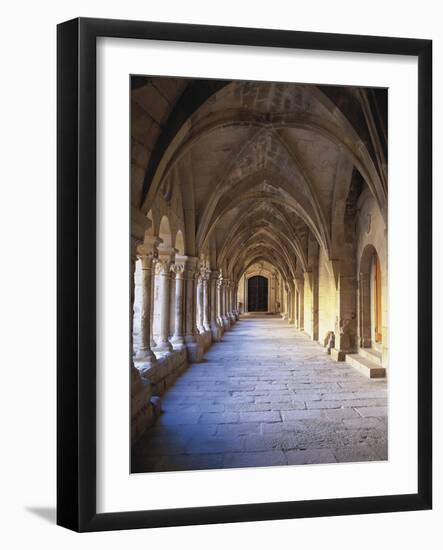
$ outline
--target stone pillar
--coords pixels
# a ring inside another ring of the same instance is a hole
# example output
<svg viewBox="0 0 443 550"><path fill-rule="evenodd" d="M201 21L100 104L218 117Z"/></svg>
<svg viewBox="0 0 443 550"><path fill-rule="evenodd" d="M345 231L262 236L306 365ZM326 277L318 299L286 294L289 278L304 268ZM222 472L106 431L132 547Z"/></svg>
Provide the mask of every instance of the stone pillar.
<svg viewBox="0 0 443 550"><path fill-rule="evenodd" d="M290 284L290 316L289 321L292 325L296 323L295 319L296 315L296 293L294 281L293 280Z"/></svg>
<svg viewBox="0 0 443 550"><path fill-rule="evenodd" d="M288 308L288 296L289 290L287 285L286 282L283 289L282 287L283 299L283 316L282 314L283 319L287 320L289 319Z"/></svg>
<svg viewBox="0 0 443 550"><path fill-rule="evenodd" d="M223 279L221 273L219 273L217 281L217 321L223 335L224 330L223 317Z"/></svg>
<svg viewBox="0 0 443 550"><path fill-rule="evenodd" d="M288 306L288 324L291 324L292 322L292 305L293 307L292 300L292 292L289 284L288 286L287 296Z"/></svg>
<svg viewBox="0 0 443 550"><path fill-rule="evenodd" d="M142 266L142 298L141 321L141 337L140 348L135 358L139 361L152 364L156 363L156 358L151 349L151 326L152 288L154 264L154 253L141 246L137 249L137 255L141 262Z"/></svg>
<svg viewBox="0 0 443 550"><path fill-rule="evenodd" d="M206 333L211 333L210 318L210 301L211 295L210 297L209 280L209 275L210 271L207 269L205 269L202 279L203 291L203 327Z"/></svg>
<svg viewBox="0 0 443 550"><path fill-rule="evenodd" d="M236 321L240 320L239 319L240 313L238 307L238 296L237 298L238 290L238 282L235 282L232 289L233 303L233 312L235 320Z"/></svg>
<svg viewBox="0 0 443 550"><path fill-rule="evenodd" d="M187 351L188 359L191 362L197 362L201 361L203 354L203 348L196 339L197 330L196 323L196 275L198 258L194 257L186 257L184 276L185 291L184 296L184 303L185 337L185 343Z"/></svg>
<svg viewBox="0 0 443 550"><path fill-rule="evenodd" d="M153 249L150 250L144 249L136 245L141 241L131 238L130 286L130 343L131 347L130 362L130 380L131 436L131 443L134 443L155 420L154 408L151 403L152 393L152 388L148 378L144 375L149 373L150 368L154 366L156 359L149 346L148 352L145 356L146 362L139 364L137 368L135 367L132 354L133 346L133 328L134 290L134 278L136 255L142 255L153 256ZM145 285L142 292L145 293ZM148 337L148 345L150 342Z"/></svg>
<svg viewBox="0 0 443 550"><path fill-rule="evenodd" d="M319 336L318 331L319 333L319 276L318 263L316 262L313 267L312 272L312 336L312 340L318 340Z"/></svg>
<svg viewBox="0 0 443 550"><path fill-rule="evenodd" d="M205 331L204 324L204 318L203 320L204 315L203 294L203 270L200 270L200 273L197 278L196 309L196 321L198 332L203 335Z"/></svg>
<svg viewBox="0 0 443 550"><path fill-rule="evenodd" d="M270 279L269 278L270 290L270 308L269 312L275 314L273 313L277 313L277 307L278 297L277 293L278 287L278 278L274 273Z"/></svg>
<svg viewBox="0 0 443 550"><path fill-rule="evenodd" d="M175 256L175 262L171 267L175 274L175 308L174 313L175 317L174 322L174 333L171 342L174 348L181 349L184 345L184 332L183 327L184 323L183 314L184 288L184 276L185 262L183 261L183 257Z"/></svg>
<svg viewBox="0 0 443 550"><path fill-rule="evenodd" d="M235 295L236 291L236 285L233 280L231 280L230 293L230 312L232 324L235 324L237 320L236 307L236 299Z"/></svg>
<svg viewBox="0 0 443 550"><path fill-rule="evenodd" d="M171 257L171 253L164 252L159 255L159 259L155 270L160 277L160 306L161 310L160 325L160 333L155 350L162 353L167 353L172 351L172 346L169 340L170 316L170 305L169 301L170 297L170 279Z"/></svg>
<svg viewBox="0 0 443 550"><path fill-rule="evenodd" d="M356 310L357 301L356 297L357 293L357 284L354 275L348 276L338 273L337 298L337 314L335 326L334 341L334 349L331 349L331 357L338 361L344 361L347 353L355 353L358 348L357 313ZM366 283L363 276L362 284Z"/></svg>
<svg viewBox="0 0 443 550"><path fill-rule="evenodd" d="M304 277L297 277L296 279L297 297L298 301L297 314L297 323L296 325L298 330L303 331L304 329Z"/></svg>
<svg viewBox="0 0 443 550"><path fill-rule="evenodd" d="M159 279L159 295L160 319L159 334L155 351L162 353L167 353L172 351L172 347L169 341L170 333L170 323L171 307L170 303L171 295L170 287L171 281L171 264L174 260L176 250L160 246L159 249L159 255L156 267L156 274Z"/></svg>
<svg viewBox="0 0 443 550"><path fill-rule="evenodd" d="M219 304L219 291L218 286L219 274L218 270L212 270L210 273L210 279L209 279L211 299L210 302L210 328L212 336L215 341L221 341L223 334L217 317L218 311L217 309Z"/></svg>
<svg viewBox="0 0 443 550"><path fill-rule="evenodd" d="M222 284L222 320L225 331L229 330L229 329L231 325L230 320L227 314L228 306L228 288L229 280L227 279L223 279Z"/></svg>

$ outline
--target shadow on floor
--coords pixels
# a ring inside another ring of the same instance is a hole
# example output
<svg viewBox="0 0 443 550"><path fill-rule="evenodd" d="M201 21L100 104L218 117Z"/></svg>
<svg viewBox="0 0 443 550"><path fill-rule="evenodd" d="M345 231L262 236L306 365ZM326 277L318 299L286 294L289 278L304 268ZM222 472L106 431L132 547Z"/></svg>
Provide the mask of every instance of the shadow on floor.
<svg viewBox="0 0 443 550"><path fill-rule="evenodd" d="M27 511L45 520L50 523L55 524L56 522L56 507L26 507Z"/></svg>

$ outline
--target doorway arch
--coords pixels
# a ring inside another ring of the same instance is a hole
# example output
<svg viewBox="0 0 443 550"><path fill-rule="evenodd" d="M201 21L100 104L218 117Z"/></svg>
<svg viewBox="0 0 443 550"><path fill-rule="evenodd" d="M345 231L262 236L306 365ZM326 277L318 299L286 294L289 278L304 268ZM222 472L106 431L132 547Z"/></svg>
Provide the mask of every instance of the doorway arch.
<svg viewBox="0 0 443 550"><path fill-rule="evenodd" d="M248 282L248 312L268 312L268 280L266 277L259 275L249 277Z"/></svg>
<svg viewBox="0 0 443 550"><path fill-rule="evenodd" d="M377 347L381 345L383 337L382 334L383 321L382 306L382 277L380 259L374 246L370 244L364 248L360 263L359 292L359 306L360 314L359 318L360 332L360 347Z"/></svg>

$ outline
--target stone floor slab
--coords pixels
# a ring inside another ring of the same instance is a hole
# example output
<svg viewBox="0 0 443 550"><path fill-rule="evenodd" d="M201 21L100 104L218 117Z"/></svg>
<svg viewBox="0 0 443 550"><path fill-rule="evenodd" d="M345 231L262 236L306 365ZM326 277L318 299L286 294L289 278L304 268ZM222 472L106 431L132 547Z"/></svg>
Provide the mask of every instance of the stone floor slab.
<svg viewBox="0 0 443 550"><path fill-rule="evenodd" d="M334 363L321 347L278 317L242 318L224 337L224 341L214 344L207 353L202 363L191 365L162 397L163 413L155 425L132 448L132 471L164 471L223 468L231 468L376 460L387 460L387 380L370 380L344 363Z"/></svg>

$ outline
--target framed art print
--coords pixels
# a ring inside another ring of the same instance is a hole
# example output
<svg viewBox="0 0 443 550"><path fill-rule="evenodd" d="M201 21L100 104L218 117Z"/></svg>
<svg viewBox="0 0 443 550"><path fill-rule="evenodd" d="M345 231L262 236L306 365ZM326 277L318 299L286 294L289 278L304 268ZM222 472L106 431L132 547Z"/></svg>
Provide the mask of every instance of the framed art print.
<svg viewBox="0 0 443 550"><path fill-rule="evenodd" d="M431 166L432 44L425 40L77 18L58 26L58 524L75 530L87 531L430 509L432 461L431 312Z"/></svg>

